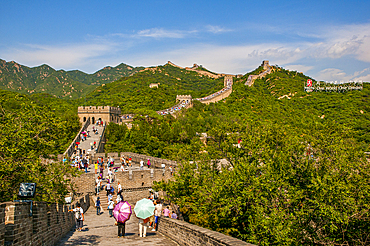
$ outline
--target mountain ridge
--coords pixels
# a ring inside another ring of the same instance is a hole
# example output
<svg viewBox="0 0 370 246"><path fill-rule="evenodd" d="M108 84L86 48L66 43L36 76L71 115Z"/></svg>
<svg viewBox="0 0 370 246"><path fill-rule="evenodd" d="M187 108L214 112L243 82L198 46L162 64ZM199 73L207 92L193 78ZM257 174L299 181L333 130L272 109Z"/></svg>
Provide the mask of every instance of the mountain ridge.
<svg viewBox="0 0 370 246"><path fill-rule="evenodd" d="M145 67L133 67L123 63L120 64L115 67L107 66L91 74L86 73L79 70L73 70L69 71L61 70L57 70L46 64L34 67L30 67L22 65L14 61L7 62L4 60L0 59L0 88L25 94L43 93L47 93L54 96L54 97L76 99L87 94L92 91L98 86L115 81L122 77L127 77L140 71Z"/></svg>

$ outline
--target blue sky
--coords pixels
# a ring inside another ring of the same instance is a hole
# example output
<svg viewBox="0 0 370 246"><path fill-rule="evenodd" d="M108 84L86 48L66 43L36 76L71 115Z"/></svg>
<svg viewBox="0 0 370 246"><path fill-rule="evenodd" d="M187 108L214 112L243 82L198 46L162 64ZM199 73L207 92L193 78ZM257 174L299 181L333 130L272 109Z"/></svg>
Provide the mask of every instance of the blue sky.
<svg viewBox="0 0 370 246"><path fill-rule="evenodd" d="M3 0L0 9L0 58L9 61L14 61L31 67L46 64L54 68L68 70L77 69L91 74L107 65L116 66L122 62L134 66L151 66L162 65L169 61L184 67L197 63L213 71L222 73L243 74L254 69L264 60L291 70L298 70L318 80L359 80L370 81L370 1L269 1L171 1L167 0L159 1L93 1L49 1Z"/></svg>

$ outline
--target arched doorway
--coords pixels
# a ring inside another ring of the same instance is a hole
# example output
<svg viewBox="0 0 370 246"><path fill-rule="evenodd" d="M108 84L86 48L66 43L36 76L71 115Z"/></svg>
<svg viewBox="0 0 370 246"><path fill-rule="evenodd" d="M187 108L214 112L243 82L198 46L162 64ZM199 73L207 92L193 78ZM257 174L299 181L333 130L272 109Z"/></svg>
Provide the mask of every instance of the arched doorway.
<svg viewBox="0 0 370 246"><path fill-rule="evenodd" d="M83 122L86 122L86 117L83 117Z"/></svg>
<svg viewBox="0 0 370 246"><path fill-rule="evenodd" d="M95 124L95 117L92 117L92 124Z"/></svg>

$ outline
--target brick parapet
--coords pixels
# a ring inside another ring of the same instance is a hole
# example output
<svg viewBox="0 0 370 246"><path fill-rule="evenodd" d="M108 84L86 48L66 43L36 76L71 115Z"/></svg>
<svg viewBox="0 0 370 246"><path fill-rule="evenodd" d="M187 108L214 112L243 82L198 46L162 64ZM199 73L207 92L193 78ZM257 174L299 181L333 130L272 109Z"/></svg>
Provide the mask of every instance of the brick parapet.
<svg viewBox="0 0 370 246"><path fill-rule="evenodd" d="M92 173L84 173L82 174L78 177L72 178L72 183L75 187L75 192L78 196L80 195L87 194L91 194L95 193L95 175L92 171Z"/></svg>
<svg viewBox="0 0 370 246"><path fill-rule="evenodd" d="M172 176L169 170L157 169L151 169L149 170L135 170L122 172L118 172L114 175L116 175L117 182L118 180L121 184L123 189L134 189L139 188L150 187L152 186L154 181L170 180L170 179L174 177Z"/></svg>
<svg viewBox="0 0 370 246"><path fill-rule="evenodd" d="M1 204L0 205L0 246L7 245L54 245L75 226L75 218L73 213L68 211L68 207L66 205L53 203L49 204L45 202L32 202L32 217L30 213L31 203L29 202L6 202ZM75 202L79 201L85 212L89 208L90 204L89 194L85 196L77 199L71 206L75 207Z"/></svg>
<svg viewBox="0 0 370 246"><path fill-rule="evenodd" d="M178 163L175 161L159 158L145 155L141 154L134 153L130 152L122 152L121 151L120 156L131 157L133 162L138 163L142 160L143 160L145 165L147 164L147 160L149 159L152 165L156 168L161 168L161 164L165 164L167 169L169 166L176 167L177 167ZM110 154L109 152L108 155Z"/></svg>
<svg viewBox="0 0 370 246"><path fill-rule="evenodd" d="M172 219L171 218L161 217L161 219L158 227L158 231L163 234L175 241L180 245L189 246L195 246L197 245L206 246L256 246L224 234L200 227L189 223L184 221Z"/></svg>

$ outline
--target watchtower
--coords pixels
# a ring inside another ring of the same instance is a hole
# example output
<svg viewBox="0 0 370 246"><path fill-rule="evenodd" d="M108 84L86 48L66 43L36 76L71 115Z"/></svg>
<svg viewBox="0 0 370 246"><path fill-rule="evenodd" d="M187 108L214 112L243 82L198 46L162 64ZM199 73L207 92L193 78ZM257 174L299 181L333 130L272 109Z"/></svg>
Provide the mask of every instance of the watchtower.
<svg viewBox="0 0 370 246"><path fill-rule="evenodd" d="M268 60L264 60L262 63L262 65L264 69L264 70L268 69L269 65L269 61Z"/></svg>
<svg viewBox="0 0 370 246"><path fill-rule="evenodd" d="M91 124L95 124L96 121L101 120L105 123L113 122L114 123L120 123L121 121L120 114L121 116L121 110L119 107L103 106L82 106L78 107L78 115L80 119L80 123L84 123L89 117L91 121Z"/></svg>
<svg viewBox="0 0 370 246"><path fill-rule="evenodd" d="M192 96L190 95L177 95L176 97L176 101L179 103L183 103L183 102L187 105L186 108L191 107L192 107Z"/></svg>

